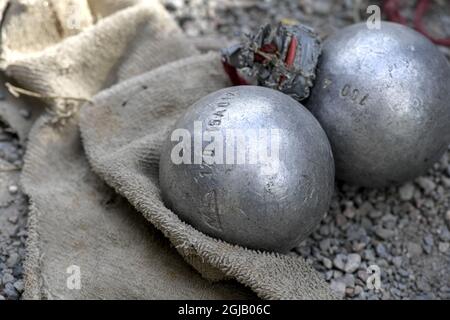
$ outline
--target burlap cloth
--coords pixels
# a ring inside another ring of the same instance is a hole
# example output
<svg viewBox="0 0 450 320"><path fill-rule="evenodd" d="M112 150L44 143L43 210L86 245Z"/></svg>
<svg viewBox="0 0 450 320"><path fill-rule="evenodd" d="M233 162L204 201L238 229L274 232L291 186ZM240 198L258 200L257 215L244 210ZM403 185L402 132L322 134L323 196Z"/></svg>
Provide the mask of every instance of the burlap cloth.
<svg viewBox="0 0 450 320"><path fill-rule="evenodd" d="M255 293L262 299L327 299L334 298L320 275L300 257L258 252L229 244L204 235L182 221L162 203L158 185L159 146L180 113L192 103L210 92L230 85L224 73L217 53L200 54L181 32L158 1L120 0L35 1L15 0L8 5L2 23L1 67L17 86L39 94L47 107L31 128L21 183L30 200L28 252L25 264L25 298L76 299L122 298L139 299L253 298ZM67 285L71 266L77 266L81 272L81 288L74 289ZM13 127L21 125L18 120L0 109L0 116Z"/></svg>

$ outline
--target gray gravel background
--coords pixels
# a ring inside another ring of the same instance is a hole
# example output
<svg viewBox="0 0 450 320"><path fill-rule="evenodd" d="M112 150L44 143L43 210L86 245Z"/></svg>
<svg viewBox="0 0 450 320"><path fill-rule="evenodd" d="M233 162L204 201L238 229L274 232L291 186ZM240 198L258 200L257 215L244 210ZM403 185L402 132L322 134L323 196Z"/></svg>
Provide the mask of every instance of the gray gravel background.
<svg viewBox="0 0 450 320"><path fill-rule="evenodd" d="M348 299L450 299L450 147L448 152L426 175L402 186L377 190L356 188L338 183L329 214L314 234L291 254L303 256L319 270L337 293ZM254 31L265 22L275 23L283 19L293 19L314 27L323 37L344 26L367 18L365 11L370 1L364 0L284 0L280 1L224 0L162 0L167 8L177 20L188 36L205 47L221 45L238 40L242 33ZM0 299L19 299L23 290L22 273L22 262L25 253L27 198L21 193L18 180L24 151L17 138L8 128L0 126ZM440 36L450 35L450 4L444 0L436 1L426 20L429 30ZM369 290L366 285L367 267L375 264L381 268L381 291ZM412 17L414 1L404 1L406 6L402 13L408 17ZM441 48L446 55L450 58L450 49ZM0 101L4 89L0 87Z"/></svg>

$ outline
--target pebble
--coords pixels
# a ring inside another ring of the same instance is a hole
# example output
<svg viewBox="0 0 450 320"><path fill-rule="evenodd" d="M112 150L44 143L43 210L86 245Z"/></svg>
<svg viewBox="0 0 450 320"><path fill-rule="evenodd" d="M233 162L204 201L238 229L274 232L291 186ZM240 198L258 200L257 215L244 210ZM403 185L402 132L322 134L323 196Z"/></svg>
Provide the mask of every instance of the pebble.
<svg viewBox="0 0 450 320"><path fill-rule="evenodd" d="M7 282L4 289L4 293L7 297L8 298L12 300L17 300L19 296L18 292L16 290L13 285L14 284L8 283Z"/></svg>
<svg viewBox="0 0 450 320"><path fill-rule="evenodd" d="M424 240L423 238L425 244L431 246L435 245L434 244L434 240L432 235L431 234L427 234L424 238Z"/></svg>
<svg viewBox="0 0 450 320"><path fill-rule="evenodd" d="M361 256L358 254L352 253L354 254L349 254L347 257L347 261L344 268L344 271L348 273L352 273L356 271L360 267L361 261Z"/></svg>
<svg viewBox="0 0 450 320"><path fill-rule="evenodd" d="M377 228L376 227L375 233L378 237L384 240L387 240L391 238L395 235L395 231L393 230L385 229L381 227Z"/></svg>
<svg viewBox="0 0 450 320"><path fill-rule="evenodd" d="M343 298L345 295L346 291L346 287L345 283L342 282L337 280L332 280L330 286L331 289L338 297Z"/></svg>
<svg viewBox="0 0 450 320"><path fill-rule="evenodd" d="M439 242L438 248L441 253L445 253L449 250L450 246L450 243L446 242Z"/></svg>
<svg viewBox="0 0 450 320"><path fill-rule="evenodd" d="M357 273L357 277L365 283L366 283L367 280L369 275L368 275L367 271L363 270L359 270Z"/></svg>
<svg viewBox="0 0 450 320"><path fill-rule="evenodd" d="M355 285L354 294L354 295L358 296L364 291L363 287L357 285L356 287Z"/></svg>
<svg viewBox="0 0 450 320"><path fill-rule="evenodd" d="M373 210L375 211L371 211L369 214L369 217L373 219L377 219L383 216L383 215L382 211L378 210Z"/></svg>
<svg viewBox="0 0 450 320"><path fill-rule="evenodd" d="M423 242L424 242L422 247L426 254L430 254L434 245L434 240L432 235L430 234L428 234L424 237Z"/></svg>
<svg viewBox="0 0 450 320"><path fill-rule="evenodd" d="M397 256L392 259L392 263L398 268L400 268L402 264L402 258L401 256Z"/></svg>
<svg viewBox="0 0 450 320"><path fill-rule="evenodd" d="M411 183L406 183L399 188L399 191L400 199L404 201L410 201L413 197L415 192L415 188L413 184Z"/></svg>
<svg viewBox="0 0 450 320"><path fill-rule="evenodd" d="M345 217L350 218L348 219L352 219L354 218L356 213L354 208L352 207L347 207L344 211L343 213Z"/></svg>
<svg viewBox="0 0 450 320"><path fill-rule="evenodd" d="M16 195L18 191L18 187L16 185L12 185L8 187L8 190L11 195Z"/></svg>
<svg viewBox="0 0 450 320"><path fill-rule="evenodd" d="M388 254L385 246L381 243L379 243L378 245L377 243L376 250L377 254L379 257L384 258L388 257Z"/></svg>
<svg viewBox="0 0 450 320"><path fill-rule="evenodd" d="M372 249L368 249L364 251L364 258L369 261L374 261L375 259L375 254Z"/></svg>
<svg viewBox="0 0 450 320"><path fill-rule="evenodd" d="M322 260L323 264L326 267L324 268L331 269L333 265L331 260L327 258L324 257Z"/></svg>
<svg viewBox="0 0 450 320"><path fill-rule="evenodd" d="M422 291L425 292L429 292L431 289L430 285L428 283L425 279L421 278L419 278L416 282L417 288Z"/></svg>
<svg viewBox="0 0 450 320"><path fill-rule="evenodd" d="M346 274L341 278L343 283L345 283L346 287L349 288L347 287L353 288L355 285L355 279L354 275L350 274Z"/></svg>
<svg viewBox="0 0 450 320"><path fill-rule="evenodd" d="M7 284L13 282L15 279L11 274L7 273L5 273L2 278L2 282L3 284Z"/></svg>
<svg viewBox="0 0 450 320"><path fill-rule="evenodd" d="M16 292L22 293L24 290L24 284L22 280L19 280L14 283L14 288L18 291Z"/></svg>
<svg viewBox="0 0 450 320"><path fill-rule="evenodd" d="M346 256L343 254L339 254L334 258L333 263L336 268L340 270L345 271L345 266Z"/></svg>
<svg viewBox="0 0 450 320"><path fill-rule="evenodd" d="M321 251L326 252L328 252L330 247L331 241L329 238L327 238L325 239L321 241L320 240L319 246L321 250Z"/></svg>
<svg viewBox="0 0 450 320"><path fill-rule="evenodd" d="M416 243L414 242L408 242L407 245L407 250L410 257L417 257L421 255L422 253L422 247Z"/></svg>
<svg viewBox="0 0 450 320"><path fill-rule="evenodd" d="M436 187L436 184L430 178L426 177L421 177L417 179L417 182L422 189L423 189L426 194L430 194Z"/></svg>
<svg viewBox="0 0 450 320"><path fill-rule="evenodd" d="M19 259L19 255L16 253L11 253L9 257L6 262L6 265L8 268L12 268L18 263Z"/></svg>
<svg viewBox="0 0 450 320"><path fill-rule="evenodd" d="M440 230L439 235L439 239L443 241L450 241L450 232L447 227L444 227Z"/></svg>

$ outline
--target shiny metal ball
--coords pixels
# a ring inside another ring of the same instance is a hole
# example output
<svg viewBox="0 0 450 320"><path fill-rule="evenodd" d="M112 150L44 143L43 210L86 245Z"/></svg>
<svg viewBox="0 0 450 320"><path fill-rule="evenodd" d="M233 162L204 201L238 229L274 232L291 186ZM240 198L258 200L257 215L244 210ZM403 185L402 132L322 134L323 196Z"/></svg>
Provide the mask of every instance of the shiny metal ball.
<svg viewBox="0 0 450 320"><path fill-rule="evenodd" d="M435 45L423 36L411 29L398 24L382 22L380 30L369 30L365 24L358 24L342 29L325 41L322 55L317 72L317 78L311 97L306 106L316 117L326 132L331 143L336 163L336 178L357 185L369 187L378 187L400 183L413 178L423 173L442 156L450 142L450 68L448 62Z"/></svg>
<svg viewBox="0 0 450 320"><path fill-rule="evenodd" d="M206 96L190 107L175 125L162 149L160 164L160 184L164 203L182 219L204 233L231 243L262 250L286 252L296 246L313 231L327 212L334 188L334 163L330 145L325 133L311 113L298 102L286 95L271 89L254 86L240 86L223 89ZM211 148L212 141L218 142Z"/></svg>

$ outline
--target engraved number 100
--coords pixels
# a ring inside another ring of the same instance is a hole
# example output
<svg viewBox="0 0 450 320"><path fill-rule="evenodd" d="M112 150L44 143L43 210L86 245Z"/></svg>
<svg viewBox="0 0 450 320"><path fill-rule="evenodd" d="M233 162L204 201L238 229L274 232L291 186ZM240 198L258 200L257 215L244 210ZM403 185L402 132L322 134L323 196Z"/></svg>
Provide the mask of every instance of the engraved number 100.
<svg viewBox="0 0 450 320"><path fill-rule="evenodd" d="M352 88L349 84L347 84L342 88L341 92L341 96L345 98L350 98L353 102L357 103L362 106L364 106L369 96L369 94L363 95L363 94L360 90L356 88Z"/></svg>

